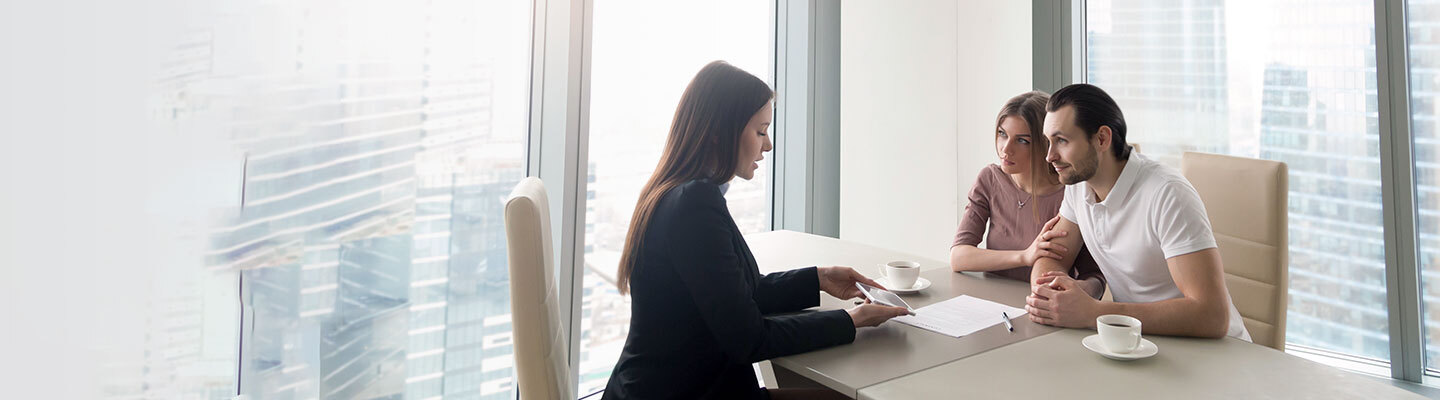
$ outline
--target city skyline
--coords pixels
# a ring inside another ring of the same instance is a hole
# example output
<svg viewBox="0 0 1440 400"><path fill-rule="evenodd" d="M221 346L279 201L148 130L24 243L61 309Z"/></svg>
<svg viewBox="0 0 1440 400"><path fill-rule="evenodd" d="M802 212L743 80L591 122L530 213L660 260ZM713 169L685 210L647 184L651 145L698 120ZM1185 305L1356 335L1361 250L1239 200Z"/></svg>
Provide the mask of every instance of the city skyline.
<svg viewBox="0 0 1440 400"><path fill-rule="evenodd" d="M1210 0L1140 1L1112 0L1091 4L1089 19L1106 21L1090 33L1089 80L1103 88L1119 87L1116 97L1131 124L1130 141L1141 143L1142 152L1177 166L1181 151L1203 151L1282 161L1289 166L1289 213L1290 291L1287 324L1287 342L1384 361L1389 355L1382 232L1373 25L1368 1L1336 1L1305 5L1306 13L1283 13L1303 5L1297 1L1229 2ZM1148 80L1148 70L1158 66L1163 74L1186 73L1180 82ZM1166 102L1132 94L1138 90L1167 91ZM1218 66L1189 76L1194 63ZM1232 37L1256 38L1241 42L1227 41ZM1274 16L1260 21L1254 14ZM1133 60L1145 55L1144 65Z"/></svg>
<svg viewBox="0 0 1440 400"><path fill-rule="evenodd" d="M525 106L529 87L503 87L529 79L528 68L485 60L477 31L444 41L438 31L467 29L472 19L431 20L406 36L384 41L370 54L350 54L323 32L338 29L334 22L285 18L292 54L251 70L235 71L232 35L221 28L196 30L177 45L172 74L155 83L168 122L187 134L196 126L224 126L221 140L247 156L244 210L219 210L193 240L206 249L193 260L194 274L155 285L141 365L114 365L107 391L117 397L149 395L228 399L236 390L233 364L245 364L243 390L271 398L331 396L377 398L508 397L514 388L502 200L525 173ZM1324 48L1340 60L1314 63L1315 41L1332 36L1288 34L1273 52L1232 49L1235 25L1224 1L1165 3L1113 0L1103 32L1091 31L1090 79L1113 93L1125 109L1145 153L1172 158L1189 149L1287 161L1291 169L1291 336L1299 344L1383 359L1388 355L1380 211L1372 17L1356 1L1311 11L1335 20L1289 18L1273 28L1302 33L1326 29L1363 39ZM618 16L645 5L597 2L597 43L593 135L587 177L580 381L582 393L603 385L625 339L630 301L616 292L611 276L640 184L648 178L680 90L703 61L725 57L771 82L773 31L736 38L709 51L677 56L636 101L610 100L649 71L628 71L627 53L608 46L647 32ZM1433 117L1437 103L1427 81L1415 79L1416 144L1422 266L1428 279L1439 274L1436 217ZM746 233L770 229L769 154L755 181L736 181L726 197L737 223ZM245 305L255 313L246 361L224 351L243 318L223 291L243 274L248 292ZM444 1L397 16L370 9L367 18L423 18L481 13L483 6ZM1128 38L1181 35L1208 38L1201 44L1130 43ZM1426 337L1439 338L1440 301L1426 297ZM1415 74L1428 74L1440 61L1429 49L1411 54ZM1176 50L1183 58L1141 65L1125 62L1129 57ZM1131 24L1140 14L1178 11L1168 24ZM1426 341L1427 367L1440 349ZM1158 96L1179 99L1164 103L1149 102ZM1140 67L1165 74L1127 72Z"/></svg>
<svg viewBox="0 0 1440 400"><path fill-rule="evenodd" d="M419 8L371 2L352 3L344 14L290 13L261 8L243 9L189 34L173 50L177 63L155 89L164 111L155 113L178 131L220 143L244 158L243 204L215 210L198 243L205 248L191 268L206 275L169 289L184 296L161 297L152 314L170 316L152 323L149 352L170 356L145 360L138 378L118 369L109 393L114 397L153 396L229 399L239 390L257 398L509 398L513 385L507 266L504 248L503 199L524 174L526 110L524 106L529 48L491 44L482 39L495 31L528 29L526 22L478 23L529 11L528 7L437 0ZM238 275L244 278L247 338L238 359L240 311L225 315L196 307L210 280ZM253 42L240 41L246 21L266 24L281 33ZM393 28L370 32L346 29L383 20ZM201 358L201 346L230 349L211 361ZM208 362L232 366L199 376L197 367ZM236 55L264 50L271 58L256 63ZM302 2L289 11L324 9L327 3Z"/></svg>

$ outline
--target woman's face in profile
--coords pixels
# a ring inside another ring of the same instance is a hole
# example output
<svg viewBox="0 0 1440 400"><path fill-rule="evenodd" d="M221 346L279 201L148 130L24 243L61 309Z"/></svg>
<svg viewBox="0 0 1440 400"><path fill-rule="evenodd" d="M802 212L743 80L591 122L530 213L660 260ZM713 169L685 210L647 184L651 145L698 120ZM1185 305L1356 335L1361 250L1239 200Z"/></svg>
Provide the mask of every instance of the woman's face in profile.
<svg viewBox="0 0 1440 400"><path fill-rule="evenodd" d="M995 135L995 142L997 154L1000 160L999 164L1003 172L1010 174L1029 173L1031 168L1031 148L1034 144L1030 129L1024 119L1016 116L1007 116L1002 121Z"/></svg>
<svg viewBox="0 0 1440 400"><path fill-rule="evenodd" d="M773 100L770 101L752 116L742 131L738 151L738 158L735 176L748 180L753 179L756 171L759 167L758 162L764 159L764 153L770 151L773 147L768 131L773 119Z"/></svg>

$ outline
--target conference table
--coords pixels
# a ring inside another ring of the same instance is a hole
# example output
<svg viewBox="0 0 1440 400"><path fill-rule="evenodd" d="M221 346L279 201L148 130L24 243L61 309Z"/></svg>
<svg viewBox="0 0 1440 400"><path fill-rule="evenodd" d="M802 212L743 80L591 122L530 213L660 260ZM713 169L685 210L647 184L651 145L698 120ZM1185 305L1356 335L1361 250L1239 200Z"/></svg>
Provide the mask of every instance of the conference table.
<svg viewBox="0 0 1440 400"><path fill-rule="evenodd" d="M996 316L997 324L958 339L890 320L878 327L860 328L853 343L770 360L779 387L824 387L856 399L1005 398L1048 397L1069 399L1102 398L1424 398L1373 378L1342 370L1237 339L1205 339L1145 335L1160 348L1156 356L1124 362L1108 359L1083 347L1080 340L1096 332L1092 329L1062 329L1034 323L1025 317L1013 319L1014 331L1008 331ZM964 294L1022 309L1030 287L1024 282L972 273L953 273L945 262L872 246L794 231L775 231L745 235L763 274L808 266L845 265L875 279L882 264L899 259L921 263L921 275L933 284L922 292L902 296L912 307L919 308ZM819 309L853 308L854 302L822 294Z"/></svg>

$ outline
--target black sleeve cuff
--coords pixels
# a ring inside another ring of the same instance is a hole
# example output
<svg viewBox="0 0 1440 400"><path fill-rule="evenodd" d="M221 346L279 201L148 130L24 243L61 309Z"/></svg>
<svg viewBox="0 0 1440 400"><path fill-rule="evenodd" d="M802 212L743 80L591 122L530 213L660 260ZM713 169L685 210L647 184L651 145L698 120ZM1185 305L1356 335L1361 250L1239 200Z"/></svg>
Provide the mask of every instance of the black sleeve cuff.
<svg viewBox="0 0 1440 400"><path fill-rule="evenodd" d="M754 293L754 300L761 309L763 314L769 314L796 311L819 305L819 294L818 271L817 267L808 267L773 273L763 276L760 280Z"/></svg>
<svg viewBox="0 0 1440 400"><path fill-rule="evenodd" d="M823 316L824 325L822 332L825 332L826 340L830 341L831 345L836 345L852 343L855 339L856 331L853 321L848 312L842 309L816 312Z"/></svg>

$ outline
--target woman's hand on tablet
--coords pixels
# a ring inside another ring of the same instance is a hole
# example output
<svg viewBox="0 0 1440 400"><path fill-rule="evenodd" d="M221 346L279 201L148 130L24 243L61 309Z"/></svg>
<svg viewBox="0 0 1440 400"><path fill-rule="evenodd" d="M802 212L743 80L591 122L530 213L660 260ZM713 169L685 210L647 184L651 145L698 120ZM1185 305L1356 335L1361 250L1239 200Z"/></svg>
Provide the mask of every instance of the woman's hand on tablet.
<svg viewBox="0 0 1440 400"><path fill-rule="evenodd" d="M878 304L866 303L847 310L856 328L877 326L886 321L892 318L900 316L909 315L909 311L902 307L891 307Z"/></svg>

